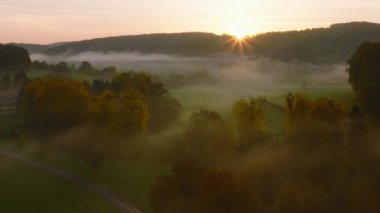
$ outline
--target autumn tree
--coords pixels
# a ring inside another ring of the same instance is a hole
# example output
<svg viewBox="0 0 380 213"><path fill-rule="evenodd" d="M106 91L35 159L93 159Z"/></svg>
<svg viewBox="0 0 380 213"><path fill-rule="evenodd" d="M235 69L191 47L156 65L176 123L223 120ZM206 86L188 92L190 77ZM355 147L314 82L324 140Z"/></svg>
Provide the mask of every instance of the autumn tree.
<svg viewBox="0 0 380 213"><path fill-rule="evenodd" d="M17 112L26 117L34 127L67 127L85 122L88 118L91 98L83 82L79 81L63 79L47 78L45 79L35 80L28 83L22 88L19 94L17 104Z"/></svg>
<svg viewBox="0 0 380 213"><path fill-rule="evenodd" d="M114 140L108 144L121 150L121 149L125 148L125 144L131 136L144 132L147 128L149 120L149 113L147 105L143 99L141 93L131 90L125 91L118 96L111 91L108 90L95 97L93 105L92 116L92 120L96 128L103 131L107 134L117 138L121 138L124 140Z"/></svg>
<svg viewBox="0 0 380 213"><path fill-rule="evenodd" d="M335 145L342 146L344 137L344 128L343 123L346 116L346 109L341 104L326 98L320 98L314 101L309 99L308 97L302 94L289 94L286 101L288 119L287 128L287 136L289 140L295 143L300 143L309 148L314 149L319 146L330 145Z"/></svg>
<svg viewBox="0 0 380 213"><path fill-rule="evenodd" d="M300 189L297 185L290 183L284 183L278 190L278 191L275 198L275 204L278 210L278 212L285 213L292 213L296 212L298 213L307 212L306 209L306 205L304 196Z"/></svg>
<svg viewBox="0 0 380 213"><path fill-rule="evenodd" d="M264 126L265 118L265 106L264 108L265 99L260 98L256 99L251 97L247 99L241 99L237 100L233 106L233 116L237 125L238 131L240 136L241 144L240 143L241 148L248 148L255 144L257 144L263 140L265 136Z"/></svg>
<svg viewBox="0 0 380 213"><path fill-rule="evenodd" d="M237 175L232 172L214 168L198 169L193 169L184 168L181 172L176 171L173 175L158 178L152 188L150 200L155 211L159 213L168 212L204 213L212 212L231 213L262 212L262 203L256 191L250 187Z"/></svg>
<svg viewBox="0 0 380 213"><path fill-rule="evenodd" d="M177 153L181 153L179 158L185 157L201 164L212 164L220 160L229 156L236 149L236 143L232 136L232 132L226 122L222 120L219 114L211 111L201 110L198 112L193 113L189 119L189 123L183 135L182 139L179 143L180 147Z"/></svg>
<svg viewBox="0 0 380 213"><path fill-rule="evenodd" d="M236 148L236 144L232 136L232 133L228 126L217 113L205 110L201 110L192 114L188 124L181 137L179 137L176 145L173 151L176 157L173 161L173 173L159 178L153 186L151 192L151 201L156 212L221 212L252 212L260 207L260 200L253 189L244 184L245 182L237 175L226 168L226 164L232 157Z"/></svg>
<svg viewBox="0 0 380 213"><path fill-rule="evenodd" d="M150 119L148 127L150 131L156 131L161 130L165 128L169 125L177 121L181 110L181 106L179 102L174 98L170 94L164 87L163 84L159 83L153 82L151 76L144 73L127 72L125 73L121 73L115 76L111 84L111 89L117 94L123 91L128 90L133 90L138 91L142 94L144 99L147 103L150 114Z"/></svg>

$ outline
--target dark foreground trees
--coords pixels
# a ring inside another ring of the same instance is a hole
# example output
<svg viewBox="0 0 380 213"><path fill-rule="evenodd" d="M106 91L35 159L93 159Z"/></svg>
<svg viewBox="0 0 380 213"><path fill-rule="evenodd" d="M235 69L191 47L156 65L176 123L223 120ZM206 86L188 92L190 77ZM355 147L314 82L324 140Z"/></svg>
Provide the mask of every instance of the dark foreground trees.
<svg viewBox="0 0 380 213"><path fill-rule="evenodd" d="M6 45L0 44L0 70L26 70L30 68L32 63L28 53L26 49L12 45Z"/></svg>
<svg viewBox="0 0 380 213"><path fill-rule="evenodd" d="M375 120L380 120L380 43L370 43L368 42L361 45L357 50L350 60L348 61L349 65L348 71L349 75L349 82L352 86L357 95L358 100L363 111Z"/></svg>

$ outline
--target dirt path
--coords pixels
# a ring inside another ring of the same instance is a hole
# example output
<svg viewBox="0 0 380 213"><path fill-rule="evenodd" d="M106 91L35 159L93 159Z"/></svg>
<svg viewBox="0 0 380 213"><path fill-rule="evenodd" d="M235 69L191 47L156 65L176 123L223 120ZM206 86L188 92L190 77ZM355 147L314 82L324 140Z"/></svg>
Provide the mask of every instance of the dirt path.
<svg viewBox="0 0 380 213"><path fill-rule="evenodd" d="M122 199L105 188L95 183L90 182L61 170L35 161L33 161L15 153L1 146L0 147L0 155L8 159L16 161L21 163L26 166L43 171L47 172L54 175L59 178L72 183L76 185L87 189L97 194L104 199L116 207L122 212L129 213L140 213L142 212L128 202Z"/></svg>

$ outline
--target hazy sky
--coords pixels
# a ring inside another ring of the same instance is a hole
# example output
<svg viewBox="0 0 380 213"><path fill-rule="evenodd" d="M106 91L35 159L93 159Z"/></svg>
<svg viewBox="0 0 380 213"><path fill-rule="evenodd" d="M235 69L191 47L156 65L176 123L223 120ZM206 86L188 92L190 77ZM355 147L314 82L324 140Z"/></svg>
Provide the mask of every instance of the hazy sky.
<svg viewBox="0 0 380 213"><path fill-rule="evenodd" d="M219 34L223 33L238 34L252 34L260 32L309 28L316 27L326 27L333 23L355 21L368 21L380 23L380 0L248 0L0 0L0 42L22 42L45 43L60 41L68 41L117 35L168 32L177 32L200 31L213 32Z"/></svg>

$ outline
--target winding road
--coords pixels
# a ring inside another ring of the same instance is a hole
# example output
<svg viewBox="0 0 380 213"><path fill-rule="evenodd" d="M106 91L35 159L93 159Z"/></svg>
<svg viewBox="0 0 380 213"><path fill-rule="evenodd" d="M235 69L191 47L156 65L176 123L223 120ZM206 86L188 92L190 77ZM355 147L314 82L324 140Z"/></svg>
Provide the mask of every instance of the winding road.
<svg viewBox="0 0 380 213"><path fill-rule="evenodd" d="M0 146L0 155L8 159L19 162L26 166L39 170L52 174L59 178L72 183L73 184L85 188L90 191L97 194L104 199L116 207L122 212L129 213L140 213L142 212L128 202L124 200L105 188L95 183L87 181L77 176L68 173L57 168L52 167L26 158L20 155L15 153L4 147Z"/></svg>

